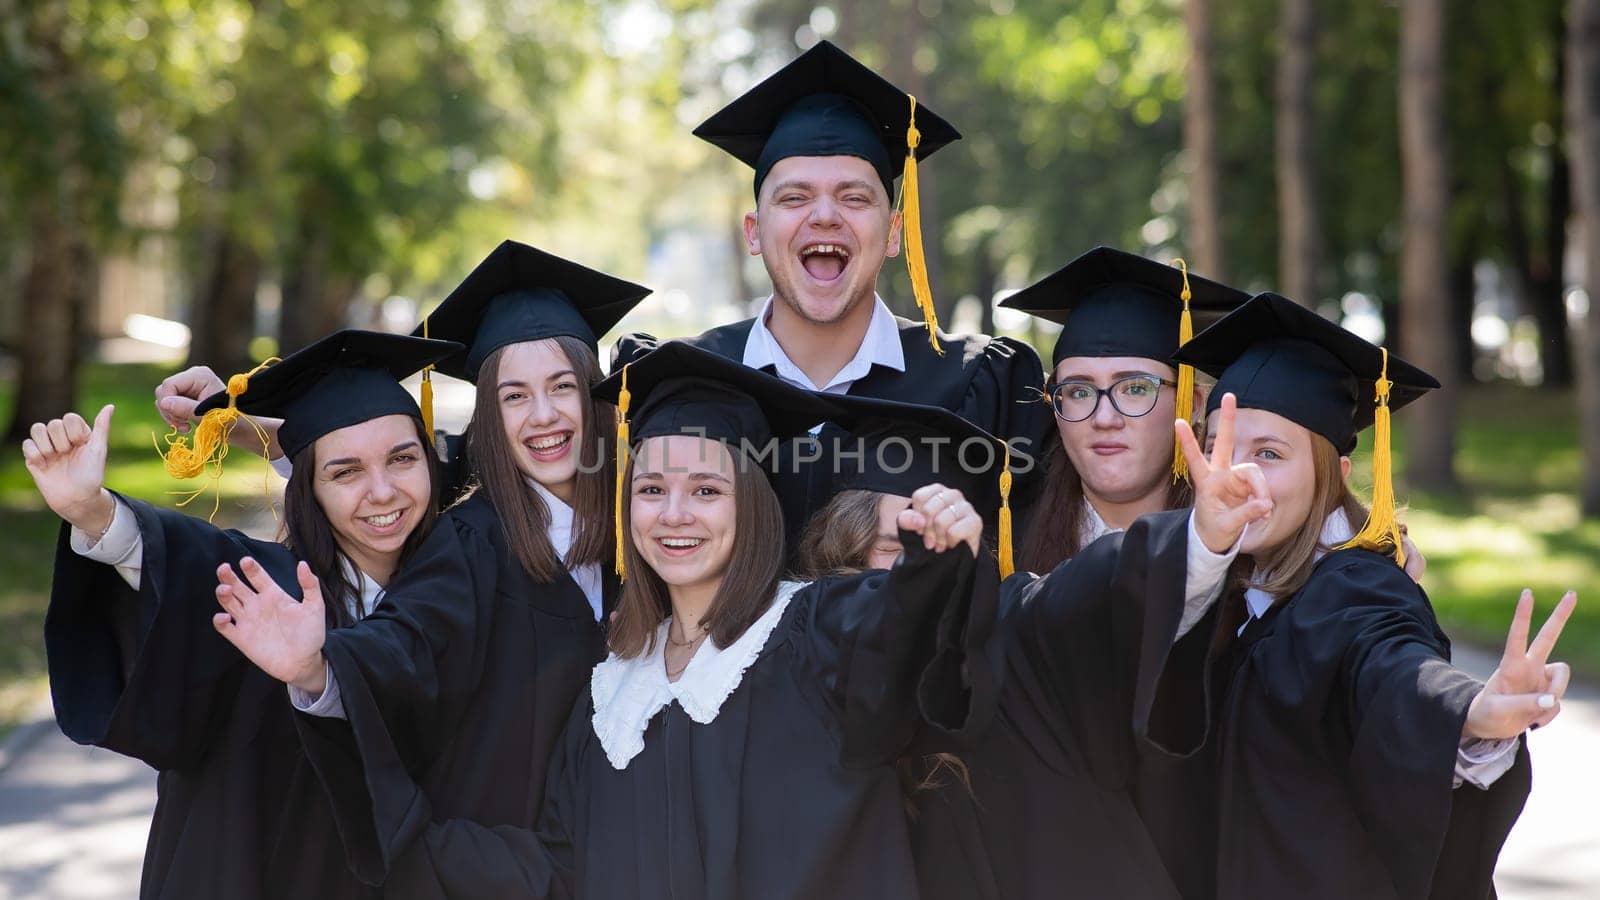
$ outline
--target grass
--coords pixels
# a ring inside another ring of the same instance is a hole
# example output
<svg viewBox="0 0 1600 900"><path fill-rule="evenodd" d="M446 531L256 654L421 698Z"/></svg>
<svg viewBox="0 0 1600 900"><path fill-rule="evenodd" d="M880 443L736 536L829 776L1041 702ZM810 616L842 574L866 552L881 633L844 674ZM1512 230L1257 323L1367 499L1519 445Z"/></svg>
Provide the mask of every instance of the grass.
<svg viewBox="0 0 1600 900"><path fill-rule="evenodd" d="M51 562L61 521L44 506L22 461L19 447L0 448L0 514L6 539L0 542L0 737L30 716L47 693L42 632L51 576ZM152 442L168 431L154 410L152 390L171 371L152 365L92 365L86 368L81 412L90 419L104 403L115 403L107 461L107 486L131 496L166 506L176 506L195 488L213 484L207 477L183 483L168 476ZM198 515L210 515L217 496L221 506L214 521L229 526L264 508L273 480L265 461L237 452L228 457L223 476L215 482L217 490L195 498L186 509ZM0 393L0 422L9 422L13 400L9 386Z"/></svg>
<svg viewBox="0 0 1600 900"><path fill-rule="evenodd" d="M1534 589L1542 618L1567 587L1577 588L1583 597L1557 652L1593 677L1600 677L1600 521L1581 521L1575 498L1581 468L1572 395L1509 387L1487 387L1467 393L1457 463L1466 490L1448 496L1400 493L1410 506L1406 519L1429 564L1424 582L1447 630L1456 638L1495 647L1501 643L1520 588ZM45 694L44 659L41 636L58 520L43 506L15 448L0 449L0 511L7 540L0 542L0 735L28 714ZM188 484L168 477L152 445L152 435L166 432L152 406L151 390L167 372L152 365L93 366L86 371L83 411L91 414L106 402L117 404L106 480L111 487L149 501L175 506ZM221 500L220 525L262 509L269 478L263 461L235 453L218 484ZM1405 416L1396 416L1396 471L1404 470ZM1364 448L1356 456L1357 481L1368 476L1371 450ZM201 515L211 512L210 494L195 500L189 509ZM0 391L0 422L9 418L10 391Z"/></svg>

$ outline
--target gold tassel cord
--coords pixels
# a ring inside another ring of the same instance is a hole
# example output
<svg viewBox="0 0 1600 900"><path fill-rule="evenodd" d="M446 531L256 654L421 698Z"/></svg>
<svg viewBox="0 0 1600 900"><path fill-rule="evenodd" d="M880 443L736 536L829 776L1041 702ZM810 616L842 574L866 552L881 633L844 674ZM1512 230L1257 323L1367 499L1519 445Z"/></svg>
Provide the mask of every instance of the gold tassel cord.
<svg viewBox="0 0 1600 900"><path fill-rule="evenodd" d="M920 222L920 206L916 150L922 137L915 124L916 97L908 95L911 109L906 141L908 150L902 178L901 204L903 209L903 226L905 238L907 266L916 303L921 311L928 331L930 345L941 357L944 352L937 338L938 320L931 293L925 260Z"/></svg>
<svg viewBox="0 0 1600 900"><path fill-rule="evenodd" d="M1176 392L1176 417L1194 423L1193 405L1195 374L1193 366L1185 364L1179 364ZM1180 268L1182 275L1182 288L1180 296L1183 306L1180 318L1179 348L1193 338L1193 322L1190 308L1191 292L1186 263L1182 258L1175 258L1171 264ZM1173 466L1174 482L1187 479L1189 475L1187 461L1175 436Z"/></svg>
<svg viewBox="0 0 1600 900"><path fill-rule="evenodd" d="M1010 469L1010 458L1009 444L1002 441L1005 452L1005 462L999 480L1001 503L999 512L998 535L998 560L999 572L1002 579L1009 577L1015 570L1013 554L1013 532L1012 511L1009 505L1009 498L1014 478Z"/></svg>
<svg viewBox="0 0 1600 900"><path fill-rule="evenodd" d="M214 486L221 477L224 459L229 451L228 437L241 416L254 427L264 446L262 457L266 458L267 436L260 425L237 409L237 398L248 389L249 379L269 366L282 360L274 356L247 373L234 374L227 383L228 402L226 406L206 412L194 429L192 446L189 437L179 433L176 427L165 438L167 448L164 452L158 443L156 448L164 463L165 470L169 476L180 479L194 478L211 468L210 480ZM183 507L204 492L206 487L188 493L178 505ZM220 509L220 493L218 493L212 516Z"/></svg>
<svg viewBox="0 0 1600 900"><path fill-rule="evenodd" d="M627 418L631 397L627 382L629 364L625 364L621 374L622 383L617 405L616 435L617 445L616 455L617 465L614 504L615 552L614 570L621 582L625 580L625 556L623 538L623 505L625 496L624 485L629 452L629 424Z"/></svg>
<svg viewBox="0 0 1600 900"><path fill-rule="evenodd" d="M434 365L430 363L423 368L420 395L420 409L425 432L431 445L436 443L434 425L433 388L431 381L431 375ZM429 339L429 317L425 317L422 324L423 338Z"/></svg>
<svg viewBox="0 0 1600 900"><path fill-rule="evenodd" d="M1374 419L1373 482L1373 498L1368 518L1362 529L1354 537L1339 548L1357 547L1382 552L1389 547L1393 548L1396 562L1404 566L1405 559L1397 517L1392 478L1390 392L1393 384L1387 377L1387 350L1383 349L1383 361L1381 373L1376 383L1376 407Z"/></svg>

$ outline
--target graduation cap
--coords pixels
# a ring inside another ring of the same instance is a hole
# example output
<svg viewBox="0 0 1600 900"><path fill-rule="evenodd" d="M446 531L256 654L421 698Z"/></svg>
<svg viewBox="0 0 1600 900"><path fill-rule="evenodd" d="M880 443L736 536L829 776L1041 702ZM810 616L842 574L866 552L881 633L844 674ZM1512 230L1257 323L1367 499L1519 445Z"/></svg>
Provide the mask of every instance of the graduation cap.
<svg viewBox="0 0 1600 900"><path fill-rule="evenodd" d="M908 497L927 484L940 483L955 487L985 514L993 510L998 496L999 562L1002 578L1014 572L1009 495L1012 482L1010 450L1007 443L951 411L941 407L852 395L829 398L844 412L838 423L850 432L843 447L832 448L836 490L866 490Z"/></svg>
<svg viewBox="0 0 1600 900"><path fill-rule="evenodd" d="M909 95L828 41L822 41L700 124L693 133L754 168L754 186L758 198L762 184L777 161L794 156L855 156L872 164L892 197L894 179L904 174L903 205L908 267L915 295L929 329L930 342L938 350L937 327L922 248L916 163L961 136L953 126Z"/></svg>
<svg viewBox="0 0 1600 900"><path fill-rule="evenodd" d="M1068 357L1133 357L1167 361L1191 337L1196 316L1204 325L1248 301L1247 293L1190 273L1181 258L1170 265L1103 245L1086 252L1048 276L1007 298L999 306L1023 311L1063 326L1052 354L1052 368ZM1180 363L1176 398L1178 418L1192 419L1193 369ZM1186 477L1185 458L1175 445L1174 474Z"/></svg>
<svg viewBox="0 0 1600 900"><path fill-rule="evenodd" d="M372 419L393 414L420 416L419 406L399 380L461 348L460 343L353 329L333 333L275 363L230 379L227 388L203 400L194 411L203 418L196 432L197 450L207 421L225 417L231 422L239 413L283 419L277 440L290 458L329 432Z"/></svg>
<svg viewBox="0 0 1600 900"><path fill-rule="evenodd" d="M1390 543L1403 563L1394 508L1390 447L1390 412L1441 386L1434 377L1334 323L1280 295L1271 292L1260 294L1185 344L1175 358L1219 378L1208 400L1208 413L1218 408L1223 394L1233 392L1240 408L1260 409L1280 415L1327 439L1344 456L1355 450L1359 432L1375 424L1373 506L1367 524L1349 544L1377 548Z"/></svg>
<svg viewBox="0 0 1600 900"><path fill-rule="evenodd" d="M648 288L602 273L514 240L503 240L425 319L412 335L457 341L466 346L432 367L445 374L474 383L484 360L496 350L513 343L563 336L579 338L598 354L598 339L652 291ZM428 430L432 432L430 379L424 371L423 404Z"/></svg>
<svg viewBox="0 0 1600 900"><path fill-rule="evenodd" d="M615 517L617 533L616 572L624 576L621 532L624 479L631 442L653 437L685 434L727 442L734 452L766 453L775 439L804 435L814 426L839 415L838 407L822 395L792 386L774 376L682 341L668 341L621 368L592 389L594 397L617 405L617 481Z"/></svg>

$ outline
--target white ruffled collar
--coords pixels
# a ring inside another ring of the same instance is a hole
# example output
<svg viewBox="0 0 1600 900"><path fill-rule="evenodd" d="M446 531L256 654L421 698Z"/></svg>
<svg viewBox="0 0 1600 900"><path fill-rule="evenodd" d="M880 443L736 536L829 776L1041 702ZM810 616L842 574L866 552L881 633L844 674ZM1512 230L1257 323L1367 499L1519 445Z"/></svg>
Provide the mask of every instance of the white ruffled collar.
<svg viewBox="0 0 1600 900"><path fill-rule="evenodd" d="M592 727L614 769L623 770L644 747L644 734L651 719L675 699L692 720L703 725L714 721L723 704L740 683L746 670L756 661L792 598L806 583L782 581L768 609L741 635L726 648L719 648L709 639L701 645L675 683L667 678L664 656L670 617L660 624L651 652L626 660L613 653L595 667L590 681L594 708Z"/></svg>

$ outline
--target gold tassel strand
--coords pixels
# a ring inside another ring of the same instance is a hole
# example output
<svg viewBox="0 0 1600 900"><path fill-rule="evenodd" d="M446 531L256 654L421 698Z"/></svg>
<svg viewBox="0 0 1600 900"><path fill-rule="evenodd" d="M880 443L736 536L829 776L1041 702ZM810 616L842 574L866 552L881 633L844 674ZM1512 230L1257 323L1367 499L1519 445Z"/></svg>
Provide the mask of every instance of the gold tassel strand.
<svg viewBox="0 0 1600 900"><path fill-rule="evenodd" d="M616 435L617 445L616 455L617 465L614 503L615 553L614 570L621 582L625 580L625 556L623 538L623 523L624 483L629 454L629 424L627 418L631 397L627 384L629 363L624 365L621 375L622 383L617 405Z"/></svg>
<svg viewBox="0 0 1600 900"><path fill-rule="evenodd" d="M1010 457L1009 444L1002 440L1002 444L1005 450L1005 461L999 481L999 486L1001 501L998 526L998 560L999 572L1002 579L1010 577L1015 571L1013 552L1013 530L1012 511L1009 505L1009 497L1013 482L1013 477L1010 467Z"/></svg>
<svg viewBox="0 0 1600 900"><path fill-rule="evenodd" d="M1387 377L1387 350L1383 349L1383 365L1376 387L1376 400L1373 460L1373 498L1368 518L1361 531L1339 548L1359 547L1380 552L1392 545L1397 564L1404 565L1405 559L1397 517L1392 478L1390 393L1392 384Z"/></svg>
<svg viewBox="0 0 1600 900"><path fill-rule="evenodd" d="M932 347L941 357L944 353L937 337L938 322L927 274L920 221L920 206L916 152L922 136L915 125L916 97L909 95L911 113L906 140L908 149L902 180L903 229L905 235L907 266L916 302L922 313Z"/></svg>
<svg viewBox="0 0 1600 900"><path fill-rule="evenodd" d="M1193 402L1195 378L1194 367L1182 363L1178 368L1176 399L1176 417L1194 424ZM1179 267L1182 273L1183 284L1180 297L1183 304L1180 320L1179 348L1193 338L1193 325L1190 303L1192 295L1187 272L1186 262L1181 258L1175 258L1171 264ZM1187 462L1179 442L1174 438L1174 456L1172 469L1175 481L1187 480L1189 476Z"/></svg>

